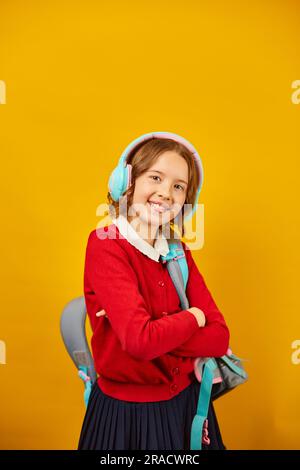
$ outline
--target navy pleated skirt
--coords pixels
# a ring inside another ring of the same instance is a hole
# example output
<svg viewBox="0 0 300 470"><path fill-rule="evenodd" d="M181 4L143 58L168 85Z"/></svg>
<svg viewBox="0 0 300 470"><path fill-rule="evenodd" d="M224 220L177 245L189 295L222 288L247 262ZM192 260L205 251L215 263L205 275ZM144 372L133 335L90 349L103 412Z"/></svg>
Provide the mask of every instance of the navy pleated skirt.
<svg viewBox="0 0 300 470"><path fill-rule="evenodd" d="M172 399L158 402L132 402L116 399L103 393L97 382L93 385L79 439L78 450L190 450L191 424L196 413L199 394L200 383L196 380ZM208 436L211 440L209 445L202 444L203 450L225 450L212 401L210 403L208 417Z"/></svg>

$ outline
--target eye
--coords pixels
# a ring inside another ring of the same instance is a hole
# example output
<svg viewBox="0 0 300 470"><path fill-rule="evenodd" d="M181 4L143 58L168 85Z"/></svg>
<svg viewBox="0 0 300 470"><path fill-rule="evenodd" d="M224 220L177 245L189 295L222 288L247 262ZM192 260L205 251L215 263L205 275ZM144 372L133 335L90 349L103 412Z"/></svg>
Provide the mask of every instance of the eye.
<svg viewBox="0 0 300 470"><path fill-rule="evenodd" d="M160 180L160 177L156 175L152 175L154 176L150 176L150 178L159 178ZM156 179L155 181L157 181Z"/></svg>
<svg viewBox="0 0 300 470"><path fill-rule="evenodd" d="M184 187L178 184L174 186L179 187L181 191L184 191ZM160 177L157 175L151 175L150 178L159 178L160 181ZM159 180L154 180L157 181Z"/></svg>

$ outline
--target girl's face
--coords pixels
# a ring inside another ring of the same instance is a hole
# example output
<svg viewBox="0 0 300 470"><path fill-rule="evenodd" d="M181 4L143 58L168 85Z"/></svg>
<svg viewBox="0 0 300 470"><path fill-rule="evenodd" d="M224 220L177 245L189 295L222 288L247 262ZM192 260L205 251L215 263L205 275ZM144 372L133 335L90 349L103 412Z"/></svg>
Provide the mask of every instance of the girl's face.
<svg viewBox="0 0 300 470"><path fill-rule="evenodd" d="M135 181L135 188L132 205L129 209L129 221L138 217L141 223L150 225L152 229L157 230L159 226L167 223L174 219L179 213L185 201L187 193L188 177L188 165L184 158L174 151L166 151L160 155L154 164ZM152 203L159 203L159 205L151 204Z"/></svg>

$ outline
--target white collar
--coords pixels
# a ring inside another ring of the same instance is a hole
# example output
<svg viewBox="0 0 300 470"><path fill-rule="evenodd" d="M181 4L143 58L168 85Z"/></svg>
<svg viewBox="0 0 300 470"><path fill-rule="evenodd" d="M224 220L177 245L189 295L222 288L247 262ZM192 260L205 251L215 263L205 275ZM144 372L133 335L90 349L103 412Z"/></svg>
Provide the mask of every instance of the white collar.
<svg viewBox="0 0 300 470"><path fill-rule="evenodd" d="M113 224L117 226L122 236L126 238L129 242L131 244L144 254L158 263L160 255L165 256L169 253L169 245L167 240L163 233L159 237L155 239L154 246L153 247L138 235L136 231L128 221L126 217L120 214L117 218L112 219Z"/></svg>

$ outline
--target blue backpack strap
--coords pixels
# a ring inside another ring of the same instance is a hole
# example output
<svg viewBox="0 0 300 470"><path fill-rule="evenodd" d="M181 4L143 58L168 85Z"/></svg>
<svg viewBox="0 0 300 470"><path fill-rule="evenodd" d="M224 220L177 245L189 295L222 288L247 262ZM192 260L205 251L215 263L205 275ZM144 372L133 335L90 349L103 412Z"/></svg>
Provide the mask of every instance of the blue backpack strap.
<svg viewBox="0 0 300 470"><path fill-rule="evenodd" d="M227 355L225 355L220 358L227 364L227 365L232 371L244 378L247 378L247 374L243 369L239 367L231 361ZM239 358L233 354L231 354L230 358L241 361L240 360L240 358Z"/></svg>
<svg viewBox="0 0 300 470"><path fill-rule="evenodd" d="M197 412L193 420L191 429L191 433L190 446L191 450L202 450L202 440L204 425L207 419L208 412L213 382L214 375L214 371L217 365L213 358L212 358L203 364L204 371L202 374L202 381L200 385L200 390L197 408Z"/></svg>
<svg viewBox="0 0 300 470"><path fill-rule="evenodd" d="M188 272L188 267L187 263L184 249L180 240L176 240L178 241L170 242L169 245L170 251L167 256L167 259L173 259L177 261L180 268L183 279L184 287L185 291L186 289L189 274Z"/></svg>
<svg viewBox="0 0 300 470"><path fill-rule="evenodd" d="M202 374L202 378L199 395L196 415L194 417L191 428L190 446L191 450L202 450L202 438L205 443L209 444L209 440L207 434L207 418L215 370L217 368L217 364L214 358L209 358L203 365L204 370ZM167 267L180 299L182 309L189 309L189 302L185 292L188 279L188 267L183 246L180 240L170 243L169 244L170 250L166 257L162 257L163 262L167 262Z"/></svg>
<svg viewBox="0 0 300 470"><path fill-rule="evenodd" d="M185 309L189 308L189 303L185 292L188 279L188 267L186 259L184 250L182 244L180 240L173 242L169 242L169 246L170 250L166 256L161 256L163 263L167 263L167 268L168 270L177 292L180 299L182 309Z"/></svg>
<svg viewBox="0 0 300 470"><path fill-rule="evenodd" d="M85 385L84 396L85 405L87 406L88 404L89 399L92 387L92 383L91 378L87 375L88 373L88 369L86 366L80 365L79 368L78 373L79 377L83 380Z"/></svg>

